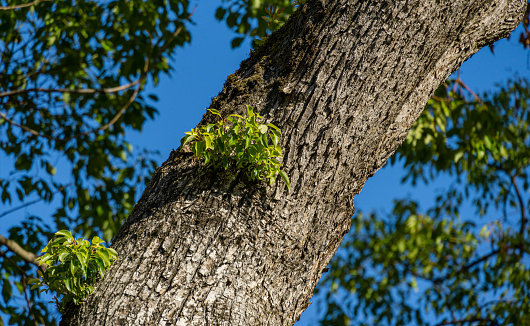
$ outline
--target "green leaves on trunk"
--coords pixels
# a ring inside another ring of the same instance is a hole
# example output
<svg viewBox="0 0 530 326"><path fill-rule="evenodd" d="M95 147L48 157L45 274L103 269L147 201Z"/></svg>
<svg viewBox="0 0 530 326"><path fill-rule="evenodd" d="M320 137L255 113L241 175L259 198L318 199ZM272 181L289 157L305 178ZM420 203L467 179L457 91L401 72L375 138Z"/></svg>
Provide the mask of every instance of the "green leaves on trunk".
<svg viewBox="0 0 530 326"><path fill-rule="evenodd" d="M264 117L253 112L253 108L247 105L247 116L233 114L224 119L218 111L213 109L207 110L220 118L218 123L199 127L191 130L181 140L181 149L189 143L193 153L197 158L205 160L205 164L210 164L218 168L222 168L226 170L230 167L246 170L250 180L259 180L268 179L271 186L276 180L278 175L281 177L290 191L290 182L286 173L280 169L282 164L277 160L282 158L282 150L279 144L281 133L280 129L272 124L263 124L258 121Z"/></svg>
<svg viewBox="0 0 530 326"><path fill-rule="evenodd" d="M96 282L98 274L102 279L105 273L118 256L117 252L111 248L106 248L101 244L105 242L95 235L91 242L83 239L75 239L69 231L62 230L55 233L55 236L42 251L44 254L38 259L41 266L47 266L44 272L38 271L40 279L32 279L27 283L32 285L31 290L44 287L40 292L47 291L53 291L62 297L59 307L60 310L70 299L77 305L89 294L93 292L93 284Z"/></svg>

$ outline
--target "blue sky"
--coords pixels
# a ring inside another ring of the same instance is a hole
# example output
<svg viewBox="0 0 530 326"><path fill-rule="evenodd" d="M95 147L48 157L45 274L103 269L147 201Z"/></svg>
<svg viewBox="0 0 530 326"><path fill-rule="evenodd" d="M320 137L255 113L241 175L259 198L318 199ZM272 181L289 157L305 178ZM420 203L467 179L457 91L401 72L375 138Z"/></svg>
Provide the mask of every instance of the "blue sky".
<svg viewBox="0 0 530 326"><path fill-rule="evenodd" d="M145 92L157 94L160 99L156 106L160 113L154 120L146 124L142 133L131 132L128 139L137 149L144 148L161 152L159 163L163 162L168 156L171 150L177 148L184 133L194 127L200 120L211 100L220 91L227 76L237 70L241 61L248 57L251 44L246 40L239 49L231 49L230 42L235 34L214 18L215 7L219 2L204 1L198 4L193 19L196 25L190 27L192 38L191 44L177 51L174 62L175 70L171 77L162 78L157 88L149 86ZM494 56L487 47L463 64L461 78L476 92L482 92L493 88L496 83L501 83L515 74L529 77L529 51L525 52L517 42L518 35L510 40L497 43ZM400 184L402 169L398 167L385 167L369 180L360 194L355 199L355 206L365 211L375 210L388 212L392 206L392 200L405 194L419 199L428 205L435 196L436 187L414 187ZM318 306L314 303L303 315L297 326L310 325L318 313ZM18 217L14 215L2 220L0 227L1 234L6 235L6 231L12 223L16 223ZM4 168L11 165L6 162L6 158L0 158L0 177L10 173ZM39 211L45 208L36 205L27 209L26 214L32 210ZM0 205L0 212L6 208Z"/></svg>

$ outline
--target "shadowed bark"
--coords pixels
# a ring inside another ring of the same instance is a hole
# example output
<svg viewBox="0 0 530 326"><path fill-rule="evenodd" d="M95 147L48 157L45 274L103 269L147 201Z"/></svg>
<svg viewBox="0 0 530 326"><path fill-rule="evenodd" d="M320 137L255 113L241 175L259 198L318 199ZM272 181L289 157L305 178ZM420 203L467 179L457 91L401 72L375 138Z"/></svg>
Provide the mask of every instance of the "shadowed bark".
<svg viewBox="0 0 530 326"><path fill-rule="evenodd" d="M465 60L482 47L508 35L522 18L527 0L329 0L323 1L311 0L293 15L287 24L247 59L236 73L228 77L223 89L210 105L225 115L244 112L247 103L282 130L283 163L292 185L290 194L281 181L270 187L266 183L250 182L238 171L215 171L193 158L189 150L174 152L157 171L133 212L114 240L113 246L121 256L89 298L79 307L73 307L63 316L63 325L292 325L308 305L313 290L325 267L349 229L354 195L360 192L366 180L380 168L401 143L432 92ZM206 116L201 123L213 122L213 117Z"/></svg>

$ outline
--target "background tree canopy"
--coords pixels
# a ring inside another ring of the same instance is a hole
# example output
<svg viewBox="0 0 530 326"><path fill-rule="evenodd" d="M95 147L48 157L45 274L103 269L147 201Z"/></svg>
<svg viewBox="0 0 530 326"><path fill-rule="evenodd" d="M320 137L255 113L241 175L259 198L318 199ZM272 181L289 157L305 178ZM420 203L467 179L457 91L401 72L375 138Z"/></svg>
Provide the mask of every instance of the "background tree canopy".
<svg viewBox="0 0 530 326"><path fill-rule="evenodd" d="M8 215L21 214L17 224L0 236L1 324L56 324L58 316L48 298L29 288L25 281L36 273L35 258L56 230L69 229L79 236L90 237L97 234L109 242L132 209L143 187L156 167L157 153L146 149L133 149L127 137L127 131L139 130L158 113L153 104L158 98L145 92L146 84L157 85L159 80L173 71L178 48L190 42L196 3L182 0L65 1L43 0L34 2L0 1L0 158L7 158L1 167L9 176L0 178L1 218ZM397 201L393 213L386 216L356 214L340 255L336 256L319 290L325 293L323 324L344 325L349 323L384 324L436 323L441 324L522 324L530 313L528 298L529 271L527 146L528 142L528 81L515 79L499 90L483 97L478 97L466 90L462 80L456 79L440 87L392 162L403 161L408 172L404 180L434 182L437 176L454 175L459 182L438 198L431 209L420 211L416 202L406 199ZM253 47L266 46L267 34L279 28L303 1L275 0L222 0L217 4L216 17L238 34L232 41L233 48L239 46L245 38L253 38ZM490 219L459 217L460 204L471 197L479 215ZM20 211L36 203L49 205L54 213L24 216ZM516 36L524 47L529 47L528 15Z"/></svg>

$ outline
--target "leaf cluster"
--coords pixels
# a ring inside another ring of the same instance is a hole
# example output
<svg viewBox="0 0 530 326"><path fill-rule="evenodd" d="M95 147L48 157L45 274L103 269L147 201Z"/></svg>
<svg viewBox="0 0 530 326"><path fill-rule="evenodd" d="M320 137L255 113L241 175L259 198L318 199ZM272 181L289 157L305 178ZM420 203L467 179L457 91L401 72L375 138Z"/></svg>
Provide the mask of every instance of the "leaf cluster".
<svg viewBox="0 0 530 326"><path fill-rule="evenodd" d="M62 230L55 233L55 238L51 240L42 251L44 254L38 259L40 265L47 266L44 272L39 270L38 273L41 279L32 279L27 283L32 284L31 290L46 286L39 291L53 291L63 296L59 308L64 307L65 303L71 300L77 305L89 294L93 292L93 285L96 281L98 276L103 278L105 273L118 256L117 252L111 248L106 248L101 244L105 242L96 236L92 238L91 243L83 239L75 239L69 231Z"/></svg>
<svg viewBox="0 0 530 326"><path fill-rule="evenodd" d="M269 34L279 29L299 6L305 3L305 0L223 0L221 5L216 12L216 18L221 21L225 20L228 27L232 29L242 36L232 39L232 47L238 47L247 36L253 38L252 45L254 48L264 43Z"/></svg>
<svg viewBox="0 0 530 326"><path fill-rule="evenodd" d="M247 105L247 115L244 117L240 115L233 114L224 119L217 110L208 109L209 112L220 117L218 123L205 125L191 130L181 140L181 149L190 142L193 154L200 159L204 159L205 164L210 164L217 168L222 168L226 170L231 166L237 169L243 169L247 171L250 180L259 180L268 179L272 186L279 174L290 190L290 182L286 173L281 170L281 163L277 160L282 158L282 148L278 145L281 134L280 129L271 123L263 124L258 121L264 117L253 112L253 108Z"/></svg>

